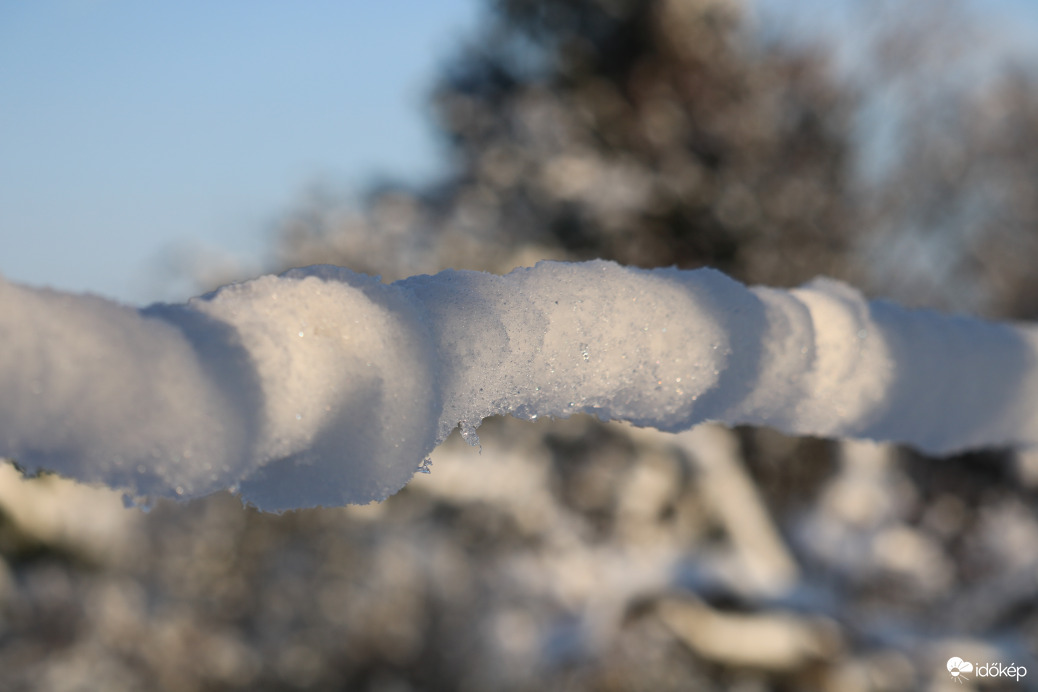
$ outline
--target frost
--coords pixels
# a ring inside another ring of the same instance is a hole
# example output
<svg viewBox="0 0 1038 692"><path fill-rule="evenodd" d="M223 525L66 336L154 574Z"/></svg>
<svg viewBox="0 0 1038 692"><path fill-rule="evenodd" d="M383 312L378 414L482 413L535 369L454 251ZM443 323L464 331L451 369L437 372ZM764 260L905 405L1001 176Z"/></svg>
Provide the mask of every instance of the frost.
<svg viewBox="0 0 1038 692"><path fill-rule="evenodd" d="M1034 446L1038 438L1038 378L1035 328L904 309L885 302L868 303L851 287L824 279L791 291L743 286L716 271L640 270L600 261L575 264L545 262L501 276L458 270L388 284L338 267L311 267L228 286L180 305L155 305L139 310L95 298L0 283L0 451L30 470L40 468L125 490L129 497L194 497L230 487L264 510L383 500L429 465L421 461L459 425L464 439L478 445L477 426L488 415L512 414L528 420L584 414L677 432L707 420L768 425L792 433L899 441L936 453L994 445Z"/></svg>

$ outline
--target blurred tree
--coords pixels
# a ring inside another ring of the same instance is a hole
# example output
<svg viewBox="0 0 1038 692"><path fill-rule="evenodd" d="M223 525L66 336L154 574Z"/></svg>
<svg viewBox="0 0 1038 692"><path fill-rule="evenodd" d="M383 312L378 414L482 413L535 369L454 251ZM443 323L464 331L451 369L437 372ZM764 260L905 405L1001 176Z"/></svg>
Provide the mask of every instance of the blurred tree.
<svg viewBox="0 0 1038 692"><path fill-rule="evenodd" d="M1038 293L1032 259L1038 251L1038 146L1038 73L1006 48L1006 40L960 2L926 0L916 3L860 2L855 15L863 48L848 73L861 97L858 191L859 264L867 269L862 285L904 303L984 314L992 317L1034 319L1038 314Z"/></svg>
<svg viewBox="0 0 1038 692"><path fill-rule="evenodd" d="M847 261L856 216L848 189L851 153L850 120L856 98L830 75L828 56L813 50L754 42L746 29L741 4L727 0L496 0L481 32L448 66L432 98L442 131L448 142L452 166L444 180L418 192L387 185L368 196L362 211L342 214L326 197L291 217L282 236L282 260L287 264L333 262L392 277L453 266L497 270L545 257L580 259L603 257L638 266L714 266L744 281L790 286L822 273L854 280Z"/></svg>
<svg viewBox="0 0 1038 692"><path fill-rule="evenodd" d="M946 92L941 100L910 114L898 135L897 157L871 191L867 217L872 233L875 278L886 287L886 294L904 302L967 311L997 318L1038 318L1038 277L1033 270L1038 251L1038 76L1032 71L1012 69L998 74L975 89Z"/></svg>

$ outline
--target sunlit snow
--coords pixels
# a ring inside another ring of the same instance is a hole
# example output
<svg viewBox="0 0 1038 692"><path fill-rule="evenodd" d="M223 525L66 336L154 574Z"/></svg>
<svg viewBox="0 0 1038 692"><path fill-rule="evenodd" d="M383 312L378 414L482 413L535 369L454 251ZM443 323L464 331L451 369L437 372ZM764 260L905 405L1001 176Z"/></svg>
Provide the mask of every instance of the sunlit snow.
<svg viewBox="0 0 1038 692"><path fill-rule="evenodd" d="M384 500L427 466L428 454L459 425L473 443L482 418L505 413L528 419L585 413L675 432L707 420L768 425L790 433L891 440L939 453L981 446L1033 446L1038 440L1038 332L1031 326L998 324L866 301L852 287L825 279L791 291L744 286L715 271L643 270L598 261L578 264L545 262L501 276L459 270L388 283L338 267L312 267L232 285L180 305L155 305L138 310L93 297L0 283L0 452L29 470L44 468L78 479L124 489L132 496L194 497L230 487L263 510Z"/></svg>

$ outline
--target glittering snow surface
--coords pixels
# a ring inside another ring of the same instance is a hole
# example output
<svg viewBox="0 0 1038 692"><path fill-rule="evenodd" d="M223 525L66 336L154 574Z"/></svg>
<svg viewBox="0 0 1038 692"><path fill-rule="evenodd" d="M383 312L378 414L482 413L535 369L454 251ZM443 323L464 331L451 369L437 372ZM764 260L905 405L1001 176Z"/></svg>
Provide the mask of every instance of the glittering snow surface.
<svg viewBox="0 0 1038 692"><path fill-rule="evenodd" d="M633 269L599 261L575 264L545 262L501 276L460 270L388 283L338 267L316 266L229 286L181 305L155 305L139 310L96 298L0 283L0 452L24 466L125 489L133 496L194 497L230 487L263 510L380 501L403 486L455 427L472 441L483 418L503 413L529 419L585 413L669 431L685 430L704 420L762 424L793 433L891 440L939 453L984 446L1033 446L1038 440L1038 331L1029 326L998 324L872 302L844 284L823 279L792 291L744 286L713 270Z"/></svg>

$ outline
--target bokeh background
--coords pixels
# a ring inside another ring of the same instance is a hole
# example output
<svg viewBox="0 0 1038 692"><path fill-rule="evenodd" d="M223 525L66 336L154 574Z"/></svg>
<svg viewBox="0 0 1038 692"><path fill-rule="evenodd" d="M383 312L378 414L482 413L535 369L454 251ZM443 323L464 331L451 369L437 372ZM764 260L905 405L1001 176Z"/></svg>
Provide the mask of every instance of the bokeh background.
<svg viewBox="0 0 1038 692"><path fill-rule="evenodd" d="M1038 319L1038 7L1026 2L698 0L475 0L438 3L180 4L160 9L107 0L0 5L0 272L13 280L102 293L136 303L179 299L231 280L305 264L334 263L393 279L453 267L501 272L542 259L605 258L640 266L716 267L745 282L791 287L822 273L851 282L873 297L1003 319ZM982 681L982 689L1038 689L1038 454L999 449L936 460L890 445L784 437L767 429L702 427L677 437L578 417L564 421L489 420L477 451L454 436L433 455L433 468L383 504L263 515L225 494L185 504L157 501L149 512L124 508L119 494L44 476L24 481L10 464L0 467L0 690L884 690L963 689L944 667L950 657L1028 666L1026 679Z"/></svg>

